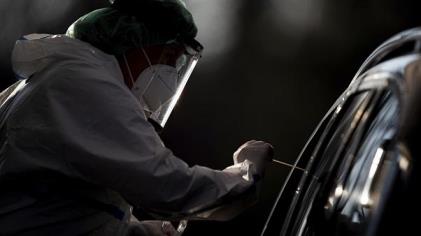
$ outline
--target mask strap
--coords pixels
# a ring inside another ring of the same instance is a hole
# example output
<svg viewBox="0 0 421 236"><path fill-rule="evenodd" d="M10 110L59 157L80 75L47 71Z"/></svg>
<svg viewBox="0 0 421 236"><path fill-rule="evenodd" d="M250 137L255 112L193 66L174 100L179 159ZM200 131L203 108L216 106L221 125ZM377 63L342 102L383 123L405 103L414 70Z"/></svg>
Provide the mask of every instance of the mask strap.
<svg viewBox="0 0 421 236"><path fill-rule="evenodd" d="M128 61L125 55L123 53L123 58L127 69L129 73L130 81L131 79L132 87L133 87L135 82L133 78L133 77L130 67L128 63Z"/></svg>
<svg viewBox="0 0 421 236"><path fill-rule="evenodd" d="M142 92L142 96L150 86L156 74L155 68L153 67L149 57L148 56L146 52L143 47L140 47L140 49L145 57L153 73L152 77L149 79L148 84L147 84Z"/></svg>
<svg viewBox="0 0 421 236"><path fill-rule="evenodd" d="M151 63L150 59L147 54L143 47L140 47L140 49L145 57L150 67L152 67L152 63Z"/></svg>

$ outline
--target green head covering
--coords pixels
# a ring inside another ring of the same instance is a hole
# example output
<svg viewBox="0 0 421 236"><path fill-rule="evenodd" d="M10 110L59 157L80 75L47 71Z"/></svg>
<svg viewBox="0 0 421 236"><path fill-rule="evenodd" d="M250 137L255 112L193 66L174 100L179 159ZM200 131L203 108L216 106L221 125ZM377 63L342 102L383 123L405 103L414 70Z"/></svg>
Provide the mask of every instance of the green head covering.
<svg viewBox="0 0 421 236"><path fill-rule="evenodd" d="M180 41L193 39L197 33L197 29L194 23L192 16L183 3L179 0L131 0L127 1L123 0L117 1L110 7L99 9L89 13L79 19L70 26L66 34L70 36L89 43L107 53L115 55L122 55L127 49L157 44L162 44L174 40Z"/></svg>

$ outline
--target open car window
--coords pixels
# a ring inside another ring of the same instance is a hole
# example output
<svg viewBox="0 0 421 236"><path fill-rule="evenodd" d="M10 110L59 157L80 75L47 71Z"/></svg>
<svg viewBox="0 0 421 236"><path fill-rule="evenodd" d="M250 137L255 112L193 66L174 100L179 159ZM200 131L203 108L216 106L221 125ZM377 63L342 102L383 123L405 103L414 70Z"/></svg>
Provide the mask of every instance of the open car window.
<svg viewBox="0 0 421 236"><path fill-rule="evenodd" d="M384 80L373 81L371 80L366 83L359 83L359 89L353 89L341 96L315 131L310 140L301 153L297 161L301 166L305 166L305 172L292 169L289 178L281 191L263 230L261 235L356 235L363 234L369 229L365 227L369 221L375 221L376 210L374 205L368 205L370 197L377 196L383 189L375 189L376 176L375 169L385 158L385 151L380 158L379 153L383 145L393 139L396 132L399 110L399 97L391 84L387 82L385 76ZM375 203L380 204L380 200Z"/></svg>

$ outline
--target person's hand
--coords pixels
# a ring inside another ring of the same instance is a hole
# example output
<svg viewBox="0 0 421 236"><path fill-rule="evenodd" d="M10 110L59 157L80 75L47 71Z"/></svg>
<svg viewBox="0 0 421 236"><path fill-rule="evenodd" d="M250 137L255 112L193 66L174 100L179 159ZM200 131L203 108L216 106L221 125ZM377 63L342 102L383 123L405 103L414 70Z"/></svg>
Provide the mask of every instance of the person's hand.
<svg viewBox="0 0 421 236"><path fill-rule="evenodd" d="M265 163L271 161L274 153L272 145L263 141L250 140L245 143L241 146L234 152L233 157L234 163L235 165L246 161L251 163L254 167L256 173L252 173L255 175L256 174L261 177L264 173Z"/></svg>

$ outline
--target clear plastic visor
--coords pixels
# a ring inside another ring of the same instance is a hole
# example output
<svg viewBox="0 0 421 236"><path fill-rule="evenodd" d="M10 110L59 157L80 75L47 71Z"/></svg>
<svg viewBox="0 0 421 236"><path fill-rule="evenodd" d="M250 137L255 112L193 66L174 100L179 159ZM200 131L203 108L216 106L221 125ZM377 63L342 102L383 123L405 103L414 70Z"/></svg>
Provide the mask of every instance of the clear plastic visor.
<svg viewBox="0 0 421 236"><path fill-rule="evenodd" d="M179 53L161 53L157 62L151 62L150 57L152 56L147 56L150 67L142 72L142 76L136 81L133 89L139 90L137 93L139 97L148 118L163 128L167 122L181 95L197 63L201 56L202 47L199 43L195 41L197 46L194 48L188 45L183 45L183 50ZM169 47L174 51L174 46Z"/></svg>

